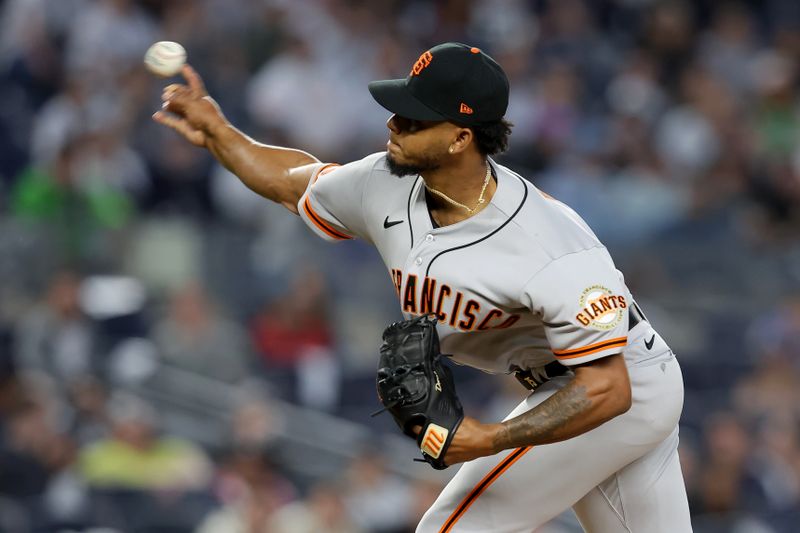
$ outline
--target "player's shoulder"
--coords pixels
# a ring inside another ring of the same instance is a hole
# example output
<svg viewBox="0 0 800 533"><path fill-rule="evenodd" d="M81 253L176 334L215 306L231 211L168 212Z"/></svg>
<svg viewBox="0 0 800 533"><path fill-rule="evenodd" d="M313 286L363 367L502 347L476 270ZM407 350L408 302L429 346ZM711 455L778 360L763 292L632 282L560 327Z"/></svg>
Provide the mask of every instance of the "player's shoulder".
<svg viewBox="0 0 800 533"><path fill-rule="evenodd" d="M362 198L374 199L379 198L383 199L397 195L403 196L413 189L416 182L416 177L398 177L391 174L385 152L377 152L342 165L331 163L322 167L315 178L312 186L315 196L321 198L329 198L347 195L360 194Z"/></svg>
<svg viewBox="0 0 800 533"><path fill-rule="evenodd" d="M342 169L353 172L358 172L371 173L376 172L380 173L384 172L389 173L388 165L386 161L386 152L376 152L359 159L340 166L339 169Z"/></svg>
<svg viewBox="0 0 800 533"><path fill-rule="evenodd" d="M375 181L373 176L389 172L385 152L379 152L344 164L334 163L328 163L322 166L313 180L315 190L323 189L329 193L334 193L344 188L362 188Z"/></svg>
<svg viewBox="0 0 800 533"><path fill-rule="evenodd" d="M498 166L499 171L510 185L517 190L518 206L511 219L511 229L517 233L520 240L526 243L529 253L544 261L553 260L562 256L603 246L589 226L572 208L538 188L531 182L507 167Z"/></svg>

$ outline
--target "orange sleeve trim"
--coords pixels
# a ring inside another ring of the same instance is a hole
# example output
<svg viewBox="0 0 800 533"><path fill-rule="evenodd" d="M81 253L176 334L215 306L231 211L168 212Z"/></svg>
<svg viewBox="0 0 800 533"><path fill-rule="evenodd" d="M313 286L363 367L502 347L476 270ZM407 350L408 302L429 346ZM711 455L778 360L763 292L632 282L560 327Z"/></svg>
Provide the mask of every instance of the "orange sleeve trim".
<svg viewBox="0 0 800 533"><path fill-rule="evenodd" d="M477 499L485 491L506 471L525 454L533 448L531 446L517 448L513 451L487 474L470 492L459 504L455 510L448 518L438 533L449 533L457 522Z"/></svg>
<svg viewBox="0 0 800 533"><path fill-rule="evenodd" d="M340 232L332 227L321 218L312 208L308 197L306 197L303 206L304 210L309 218L314 224L316 226L327 235L337 240L349 240L353 238L350 236Z"/></svg>
<svg viewBox="0 0 800 533"><path fill-rule="evenodd" d="M627 336L625 336L596 343L582 347L566 350L552 350L555 356L560 359L568 359L580 357L591 354L611 348L622 347L627 346Z"/></svg>
<svg viewBox="0 0 800 533"><path fill-rule="evenodd" d="M312 180L312 184L316 182L319 177L330 172L341 165L337 163L329 163L321 167Z"/></svg>

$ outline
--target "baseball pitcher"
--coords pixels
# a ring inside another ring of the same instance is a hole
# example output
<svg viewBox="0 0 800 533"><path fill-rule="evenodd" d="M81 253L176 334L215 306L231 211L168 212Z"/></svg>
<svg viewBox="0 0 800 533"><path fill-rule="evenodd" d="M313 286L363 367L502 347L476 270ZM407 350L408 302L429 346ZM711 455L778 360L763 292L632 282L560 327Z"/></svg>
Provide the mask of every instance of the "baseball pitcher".
<svg viewBox="0 0 800 533"><path fill-rule="evenodd" d="M464 463L418 525L419 532L530 532L571 506L587 533L685 533L691 531L686 493L678 459L678 423L684 399L680 367L672 351L639 310L605 247L577 213L490 157L505 150L512 125L504 120L509 94L508 80L500 65L478 48L447 42L422 53L405 78L373 82L368 87L375 100L389 111L387 150L345 165L327 164L300 150L259 144L232 126L206 91L200 78L189 65L182 70L187 83L170 85L163 92L163 109L153 115L156 121L176 130L192 143L205 148L255 192L299 214L312 231L329 242L360 238L376 246L393 282L405 320L386 329L381 346L377 381L380 400L406 434L418 441L423 458L437 468ZM514 374L532 393L501 422L484 424L464 414L442 354L453 361L491 372Z"/></svg>

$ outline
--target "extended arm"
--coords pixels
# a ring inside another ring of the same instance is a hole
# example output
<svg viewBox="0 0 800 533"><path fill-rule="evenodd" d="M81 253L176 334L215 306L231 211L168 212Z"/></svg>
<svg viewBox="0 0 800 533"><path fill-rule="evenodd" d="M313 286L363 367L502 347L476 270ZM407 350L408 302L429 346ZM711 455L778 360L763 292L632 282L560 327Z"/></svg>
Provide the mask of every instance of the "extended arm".
<svg viewBox="0 0 800 533"><path fill-rule="evenodd" d="M631 404L631 387L623 355L617 354L575 367L575 377L564 387L533 409L514 418L498 424L482 424L473 419L465 419L458 430L448 451L446 460L448 464L470 460L482 456L495 454L503 450L523 446L547 444L568 439L586 432L627 411Z"/></svg>
<svg viewBox="0 0 800 533"><path fill-rule="evenodd" d="M189 85L173 84L165 88L162 95L163 109L152 115L155 121L172 128L194 145L207 148L223 166L236 175L248 188L270 200L280 203L292 212L297 213L296 205L306 188L310 178L322 164L317 158L301 150L266 145L257 142L238 130L225 118L216 102L209 96L199 75L187 64L181 72Z"/></svg>

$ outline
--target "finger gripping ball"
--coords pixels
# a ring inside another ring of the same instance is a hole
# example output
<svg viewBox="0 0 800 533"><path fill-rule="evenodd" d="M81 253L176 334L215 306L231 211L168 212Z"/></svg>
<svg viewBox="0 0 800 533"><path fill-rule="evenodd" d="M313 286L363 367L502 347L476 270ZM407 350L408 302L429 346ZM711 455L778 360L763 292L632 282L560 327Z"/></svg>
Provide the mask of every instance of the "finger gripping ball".
<svg viewBox="0 0 800 533"><path fill-rule="evenodd" d="M159 41L150 46L144 57L144 64L149 71L154 74L163 77L169 77L178 74L186 61L186 52L183 46L177 42L167 41Z"/></svg>

